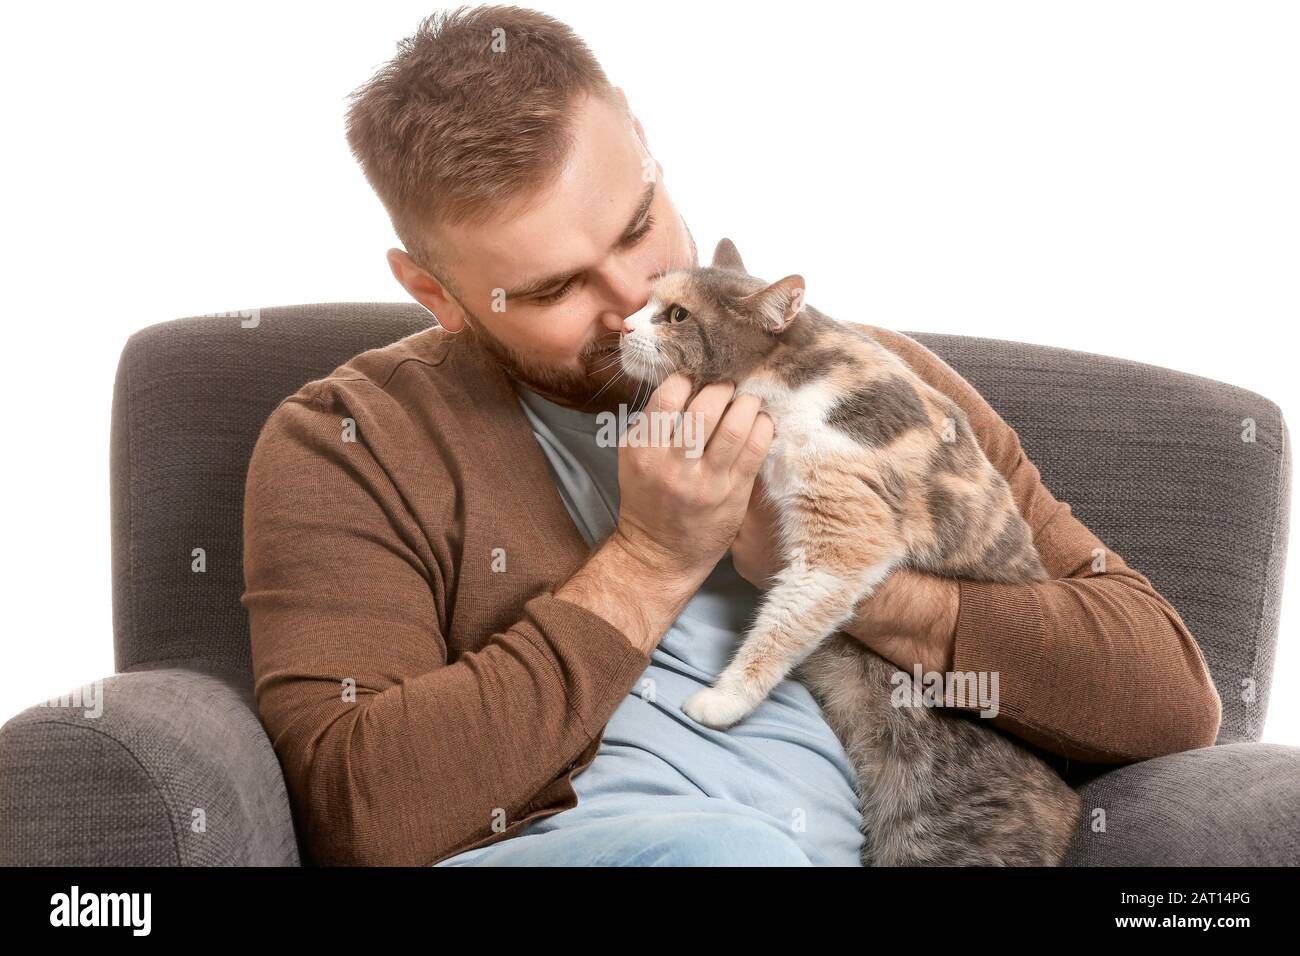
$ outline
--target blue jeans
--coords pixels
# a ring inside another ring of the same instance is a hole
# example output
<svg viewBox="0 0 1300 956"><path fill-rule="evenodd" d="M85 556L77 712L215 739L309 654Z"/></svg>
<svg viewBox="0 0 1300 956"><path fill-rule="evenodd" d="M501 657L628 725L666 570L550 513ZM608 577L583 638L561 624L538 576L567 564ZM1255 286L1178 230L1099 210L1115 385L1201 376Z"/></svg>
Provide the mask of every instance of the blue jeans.
<svg viewBox="0 0 1300 956"><path fill-rule="evenodd" d="M750 818L723 813L683 812L612 817L535 834L525 834L484 847L474 848L438 863L434 866L532 866L549 867L578 866L813 866L809 859L791 838L770 824Z"/></svg>

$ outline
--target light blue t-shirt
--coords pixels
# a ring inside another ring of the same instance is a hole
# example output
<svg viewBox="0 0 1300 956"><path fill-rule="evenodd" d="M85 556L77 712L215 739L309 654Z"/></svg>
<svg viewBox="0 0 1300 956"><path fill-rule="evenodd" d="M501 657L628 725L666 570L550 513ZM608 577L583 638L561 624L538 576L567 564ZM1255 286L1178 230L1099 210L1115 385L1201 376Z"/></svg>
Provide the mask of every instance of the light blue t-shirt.
<svg viewBox="0 0 1300 956"><path fill-rule="evenodd" d="M726 732L696 724L680 707L693 692L712 685L731 657L755 613L761 593L737 573L727 553L686 606L652 654L650 664L608 722L594 762L572 777L578 800L576 807L532 821L513 840L613 816L676 811L705 811L758 817L785 831L817 866L859 866L862 839L854 775L843 747L808 690L793 678L783 680L754 712ZM618 511L617 444L603 447L596 441L604 418L555 404L517 383L516 390L573 521L592 547L615 529ZM442 862L465 862L494 846L476 848Z"/></svg>

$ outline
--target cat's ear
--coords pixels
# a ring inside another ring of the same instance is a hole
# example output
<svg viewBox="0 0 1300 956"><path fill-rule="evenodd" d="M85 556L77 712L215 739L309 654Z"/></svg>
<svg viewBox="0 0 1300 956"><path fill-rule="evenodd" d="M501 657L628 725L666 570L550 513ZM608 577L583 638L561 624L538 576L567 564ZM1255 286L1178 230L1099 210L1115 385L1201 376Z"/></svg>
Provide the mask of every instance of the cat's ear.
<svg viewBox="0 0 1300 956"><path fill-rule="evenodd" d="M805 283L802 275L794 274L785 277L740 300L741 305L759 318L767 330L776 333L783 332L804 307Z"/></svg>
<svg viewBox="0 0 1300 956"><path fill-rule="evenodd" d="M725 237L719 241L715 250L711 267L748 274L737 248L730 239Z"/></svg>

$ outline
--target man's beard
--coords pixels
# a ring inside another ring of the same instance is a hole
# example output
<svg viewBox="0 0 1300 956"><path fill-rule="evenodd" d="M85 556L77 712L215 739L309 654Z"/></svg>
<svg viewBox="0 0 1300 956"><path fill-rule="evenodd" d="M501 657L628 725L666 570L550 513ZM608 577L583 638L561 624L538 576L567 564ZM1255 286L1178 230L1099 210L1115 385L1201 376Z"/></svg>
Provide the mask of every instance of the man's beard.
<svg viewBox="0 0 1300 956"><path fill-rule="evenodd" d="M551 401L589 413L612 411L616 413L622 404L630 415L643 407L653 389L650 384L633 380L622 368L616 351L621 337L611 329L584 348L580 355L581 372L554 368L529 359L493 336L479 318L461 305L467 317L466 328L473 339L499 363L508 376ZM683 216L681 224L690 246L690 267L699 267L698 248Z"/></svg>
<svg viewBox="0 0 1300 956"><path fill-rule="evenodd" d="M585 347L579 355L582 371L546 365L523 355L491 334L477 317L465 310L467 315L466 329L476 343L495 359L509 377L553 402L592 414L602 411L618 411L620 405L627 406L627 415L638 409L650 391L648 385L638 383L624 372L618 358L619 334L610 330Z"/></svg>

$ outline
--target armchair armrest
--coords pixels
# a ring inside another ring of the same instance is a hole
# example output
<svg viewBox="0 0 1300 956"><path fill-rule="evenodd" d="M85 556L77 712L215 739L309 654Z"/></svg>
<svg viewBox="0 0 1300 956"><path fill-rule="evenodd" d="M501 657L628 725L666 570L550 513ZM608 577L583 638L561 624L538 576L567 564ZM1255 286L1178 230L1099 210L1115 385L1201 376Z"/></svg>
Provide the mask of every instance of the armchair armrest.
<svg viewBox="0 0 1300 956"><path fill-rule="evenodd" d="M252 705L251 694L215 674L172 668L133 671L109 677L67 697L28 708L0 727L0 865L125 866L299 865L298 847L281 767Z"/></svg>
<svg viewBox="0 0 1300 956"><path fill-rule="evenodd" d="M1064 866L1300 866L1300 748L1277 744L1245 742L1205 747L1109 769L1086 764L1087 770L1076 766L1067 778L1080 793L1084 807L1083 819L1063 862ZM1098 810L1104 811L1105 831L1094 831L1092 822Z"/></svg>

